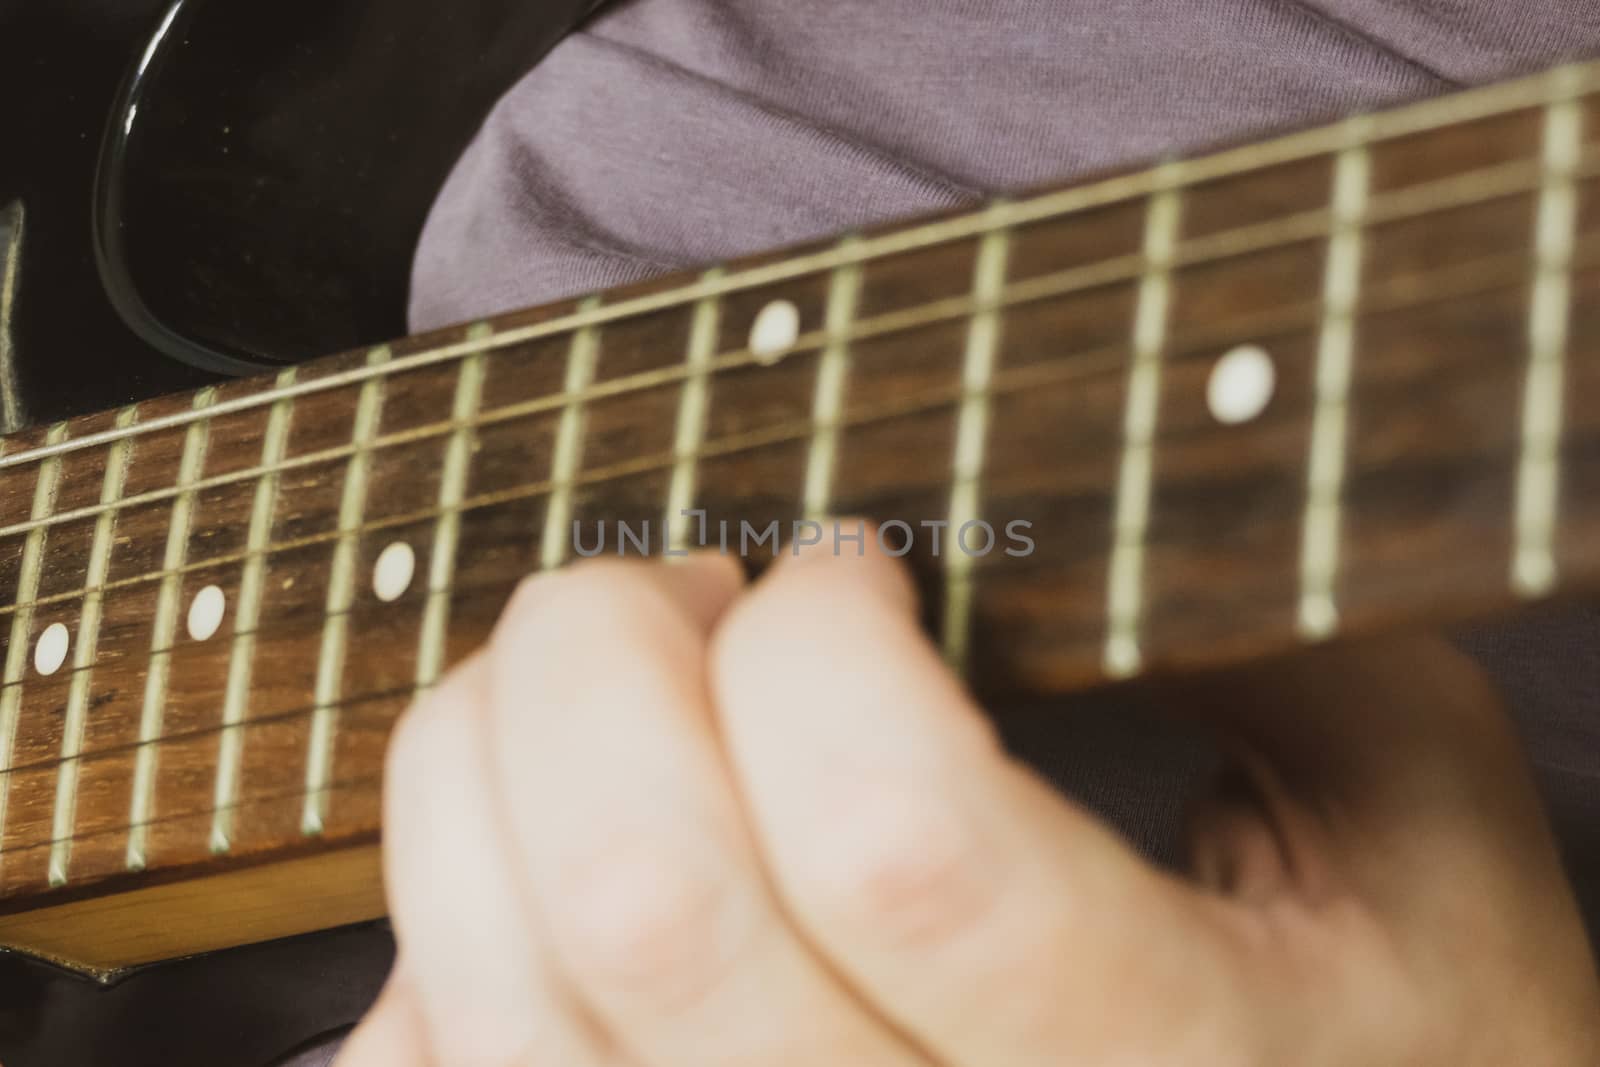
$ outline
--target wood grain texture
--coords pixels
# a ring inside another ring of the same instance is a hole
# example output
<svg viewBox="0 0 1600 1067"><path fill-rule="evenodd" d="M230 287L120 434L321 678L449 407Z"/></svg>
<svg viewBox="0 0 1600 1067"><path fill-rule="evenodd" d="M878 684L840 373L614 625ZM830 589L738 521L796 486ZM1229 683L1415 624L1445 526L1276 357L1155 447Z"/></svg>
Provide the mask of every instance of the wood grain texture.
<svg viewBox="0 0 1600 1067"><path fill-rule="evenodd" d="M550 556L662 553L672 484L688 466L696 541L742 553L756 570L799 535L808 511L874 517L915 569L930 630L960 624L974 689L995 700L1103 683L1117 516L1131 448L1148 448L1148 508L1138 516L1138 647L1149 671L1222 663L1293 647L1300 634L1314 428L1327 409L1328 280L1340 233L1359 247L1340 463L1333 597L1343 633L1507 608L1520 600L1511 580L1537 287L1552 268L1538 219L1570 187L1566 310L1552 553L1560 592L1592 590L1600 576L1600 114L1594 99L1600 68L1588 67L1163 169L729 265L714 281L690 274L313 362L285 381L231 382L203 398L180 396L10 437L0 452L0 639L28 642L7 698L19 711L4 771L8 802L0 832L0 942L103 968L375 914L370 845L378 833L385 739L428 669L430 624L443 627L443 662L453 664L483 642L515 584ZM1148 443L1131 437L1135 324L1150 295L1150 195L1167 195L1176 217L1159 329ZM1222 426L1206 403L1211 370L1223 353L1247 343L1271 353L1277 392L1258 419ZM698 450L678 449L696 305L716 308ZM87 598L100 613L91 655L47 676L31 665L33 641L58 622L80 643ZM997 532L998 544L962 569L962 597L945 598L955 501ZM796 347L770 366L746 348L755 316L781 298L800 313ZM413 582L389 603L371 585L378 555L399 542L415 557ZM1358 232L1334 211L1337 172L1358 151L1364 213ZM229 607L218 632L196 639L183 616L207 586L222 589ZM100 503L120 419L131 422L120 505ZM1005 226L1003 284L982 297L982 234ZM77 785L68 838L56 834L63 750L73 752ZM962 425L982 427L976 478L956 478ZM973 387L975 315L994 329L993 364ZM110 516L104 586L88 589L97 531ZM592 363L581 393L565 392L578 334ZM1571 170L1552 171L1551 129L1572 129ZM463 365L482 375L481 404L461 406ZM152 776L146 817L130 827L141 766ZM305 818L308 775L325 784L311 836ZM1579 109L1580 123L1551 126L1546 99ZM87 693L80 738L65 727L73 692ZM281 453L265 447L275 405L285 413ZM576 529L545 530L553 495ZM1008 555L1015 523L1035 550ZM193 930L157 936L194 907ZM42 499L37 480L50 462L58 484Z"/></svg>

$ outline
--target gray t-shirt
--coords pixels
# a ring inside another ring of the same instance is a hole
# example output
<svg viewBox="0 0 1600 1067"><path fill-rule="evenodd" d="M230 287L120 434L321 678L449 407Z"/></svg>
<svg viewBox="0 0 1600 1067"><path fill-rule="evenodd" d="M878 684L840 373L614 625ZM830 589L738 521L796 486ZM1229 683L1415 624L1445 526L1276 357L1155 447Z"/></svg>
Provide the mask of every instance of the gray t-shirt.
<svg viewBox="0 0 1600 1067"><path fill-rule="evenodd" d="M1040 184L1509 76L1600 51L1600 0L627 0L611 4L507 94L444 188L424 234L414 272L411 315L415 328L436 326L842 231L865 223L976 202L985 195Z"/></svg>

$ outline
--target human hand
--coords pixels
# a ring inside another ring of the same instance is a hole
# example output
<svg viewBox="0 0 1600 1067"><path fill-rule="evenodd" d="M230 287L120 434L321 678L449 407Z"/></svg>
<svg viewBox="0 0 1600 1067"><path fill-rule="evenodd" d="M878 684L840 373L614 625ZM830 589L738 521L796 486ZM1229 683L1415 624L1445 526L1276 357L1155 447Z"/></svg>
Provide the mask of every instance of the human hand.
<svg viewBox="0 0 1600 1067"><path fill-rule="evenodd" d="M1578 1065L1600 1060L1600 992L1588 944L1513 736L1484 680L1445 644L1419 639L1317 653L1183 686L1179 708L1216 726L1242 768L1195 815L1191 877L1165 875L1007 756L977 708L917 629L911 583L891 560L813 555L783 562L748 591L732 561L699 556L678 565L589 563L526 583L486 647L406 716L390 752L385 865L400 955L385 995L345 1049L339 1067L547 1064L575 1067L1162 1065Z"/></svg>

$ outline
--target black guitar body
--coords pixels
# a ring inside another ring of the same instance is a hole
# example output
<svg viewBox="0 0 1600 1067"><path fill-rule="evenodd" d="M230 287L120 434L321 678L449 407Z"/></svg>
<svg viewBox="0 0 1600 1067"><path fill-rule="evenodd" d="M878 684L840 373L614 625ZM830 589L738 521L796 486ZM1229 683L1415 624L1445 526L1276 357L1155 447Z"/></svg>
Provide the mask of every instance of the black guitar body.
<svg viewBox="0 0 1600 1067"><path fill-rule="evenodd" d="M229 374L269 368L405 334L404 310L412 251L432 198L495 100L595 4L586 0L0 0L0 294L0 417L3 431L128 403ZM314 1036L352 1024L378 992L393 951L382 923L164 965L100 984L38 962L0 954L0 1062L7 1067L262 1067Z"/></svg>
<svg viewBox="0 0 1600 1067"><path fill-rule="evenodd" d="M432 199L495 100L594 5L596 0L280 0L264 4L204 0L0 0L0 219L22 216L16 305L9 336L29 422L41 422L195 384L206 375L254 372L402 335L411 254Z"/></svg>
<svg viewBox="0 0 1600 1067"><path fill-rule="evenodd" d="M386 923L375 923L145 968L104 986L39 962L15 956L0 956L0 1062L9 1067L262 1067L276 1063L293 1050L348 1029L376 999L393 958L393 943Z"/></svg>

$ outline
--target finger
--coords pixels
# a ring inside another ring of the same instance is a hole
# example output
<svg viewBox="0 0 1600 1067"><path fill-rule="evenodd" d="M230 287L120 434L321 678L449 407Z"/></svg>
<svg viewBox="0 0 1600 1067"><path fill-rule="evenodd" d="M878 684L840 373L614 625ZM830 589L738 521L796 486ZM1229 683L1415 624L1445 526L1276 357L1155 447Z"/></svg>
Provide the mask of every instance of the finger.
<svg viewBox="0 0 1600 1067"><path fill-rule="evenodd" d="M431 1067L426 1051L426 1039L415 999L402 980L392 976L374 1006L346 1041L334 1062L333 1067Z"/></svg>
<svg viewBox="0 0 1600 1067"><path fill-rule="evenodd" d="M507 857L507 831L486 781L488 761L477 708L488 703L487 663L479 656L460 667L404 717L390 749L386 779L385 866L391 914L410 977L409 990L438 1064L556 1063L582 1065L602 1062L601 1050L582 1019L546 971Z"/></svg>
<svg viewBox="0 0 1600 1067"><path fill-rule="evenodd" d="M790 909L862 992L943 1061L964 1065L1087 1062L1250 1062L1248 1052L1259 1039L1242 983L1244 936L1217 900L1181 889L1143 864L1109 831L1060 799L1005 757L983 719L916 626L914 600L906 573L879 552L860 558L815 553L780 564L721 622L712 664L723 729L763 849ZM1112 1011L1131 997L1148 1006L1144 1012Z"/></svg>
<svg viewBox="0 0 1600 1067"><path fill-rule="evenodd" d="M918 1062L825 972L783 917L759 867L712 730L705 681L706 641L715 606L737 592L740 575L726 560L684 564L581 566L553 580L536 580L522 592L494 637L492 722L497 787L513 823L524 879L563 973L624 1050L653 1067L709 1067L753 1063L790 1067L842 1062L894 1067ZM691 605L697 586L709 583L717 590Z"/></svg>

